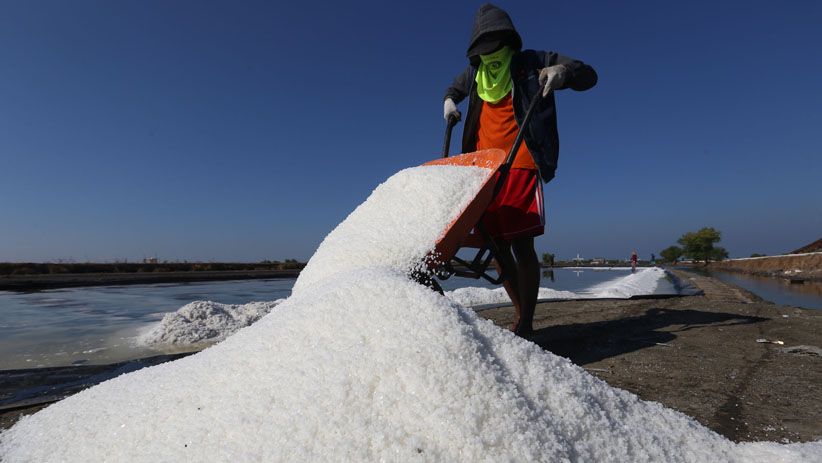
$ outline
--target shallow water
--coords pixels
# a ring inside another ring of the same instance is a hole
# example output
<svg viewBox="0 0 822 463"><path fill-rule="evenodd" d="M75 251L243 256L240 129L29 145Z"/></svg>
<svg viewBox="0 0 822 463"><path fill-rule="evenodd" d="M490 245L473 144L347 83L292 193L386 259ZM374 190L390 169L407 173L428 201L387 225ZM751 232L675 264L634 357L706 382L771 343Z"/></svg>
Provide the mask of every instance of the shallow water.
<svg viewBox="0 0 822 463"><path fill-rule="evenodd" d="M718 279L725 282L739 286L770 302L778 304L811 309L822 309L822 283L809 281L799 284L791 283L788 279L782 278L751 275L735 272L730 272L697 268L683 268L683 270L691 271Z"/></svg>
<svg viewBox="0 0 822 463"><path fill-rule="evenodd" d="M134 337L160 320L165 313L175 311L187 303L197 300L208 300L229 304L240 304L256 301L267 301L288 297L295 279L272 279L212 282L88 287L59 289L28 293L0 292L0 370L75 365L113 363L141 357L178 352L185 349L155 349L135 344ZM541 286L558 290L582 292L587 288L629 275L630 269L557 268L544 270ZM485 281L453 277L441 283L446 291L467 286L494 287ZM656 294L676 294L675 290L669 281L661 280Z"/></svg>
<svg viewBox="0 0 822 463"><path fill-rule="evenodd" d="M159 321L166 312L172 312L195 300L213 300L232 304L272 300L289 297L295 279L273 279L191 283L85 287L59 289L28 293L0 292L0 369L13 369L115 362L162 353L171 353L135 345L133 338L143 329Z"/></svg>

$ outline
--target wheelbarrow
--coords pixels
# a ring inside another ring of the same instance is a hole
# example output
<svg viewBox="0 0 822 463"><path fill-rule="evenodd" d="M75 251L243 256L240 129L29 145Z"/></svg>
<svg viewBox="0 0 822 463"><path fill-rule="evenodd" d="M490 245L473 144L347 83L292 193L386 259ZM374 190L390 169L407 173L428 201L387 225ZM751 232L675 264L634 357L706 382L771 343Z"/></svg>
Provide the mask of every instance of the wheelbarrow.
<svg viewBox="0 0 822 463"><path fill-rule="evenodd" d="M416 271L412 276L415 280L442 294L443 290L436 279L445 280L454 275L461 277L477 279L482 278L495 285L504 283L510 270L504 267L503 260L496 257L500 256L500 250L483 225L483 216L496 197L507 178L517 152L523 140L524 128L528 125L537 102L542 97L538 93L531 101L511 149L507 155L502 149L489 149L448 157L451 133L458 120L454 116L447 121L443 157L423 164L427 166L436 165L475 166L493 170L476 195L459 215L448 226L439 238L433 251L428 254L424 260L427 271ZM476 249L473 259L465 260L457 256L459 249ZM487 271L495 259L497 263L498 273L495 277Z"/></svg>

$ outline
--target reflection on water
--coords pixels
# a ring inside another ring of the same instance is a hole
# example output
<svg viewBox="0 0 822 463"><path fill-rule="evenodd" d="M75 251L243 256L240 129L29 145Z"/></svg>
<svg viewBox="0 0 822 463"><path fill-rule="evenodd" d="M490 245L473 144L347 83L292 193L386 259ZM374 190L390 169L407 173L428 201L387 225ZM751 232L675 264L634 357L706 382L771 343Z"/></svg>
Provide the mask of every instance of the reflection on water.
<svg viewBox="0 0 822 463"><path fill-rule="evenodd" d="M705 275L713 277L725 282L739 286L751 292L768 301L778 304L813 309L822 309L822 282L805 281L801 283L792 283L789 279L774 277L768 277L732 272L700 268L683 268L684 270L693 271Z"/></svg>

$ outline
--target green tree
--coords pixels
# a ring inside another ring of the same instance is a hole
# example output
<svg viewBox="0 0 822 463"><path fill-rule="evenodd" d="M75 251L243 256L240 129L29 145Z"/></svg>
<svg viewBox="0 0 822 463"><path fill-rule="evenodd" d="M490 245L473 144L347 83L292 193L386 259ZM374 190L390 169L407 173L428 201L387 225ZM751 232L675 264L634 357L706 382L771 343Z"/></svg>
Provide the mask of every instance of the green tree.
<svg viewBox="0 0 822 463"><path fill-rule="evenodd" d="M554 261L555 257L553 253L549 253L547 252L542 254L542 263L546 266L554 267Z"/></svg>
<svg viewBox="0 0 822 463"><path fill-rule="evenodd" d="M660 256L664 259L665 262L676 263L679 258L683 256L683 249L677 246L670 246L660 252Z"/></svg>
<svg viewBox="0 0 822 463"><path fill-rule="evenodd" d="M682 248L683 255L697 261L704 261L706 265L712 260L721 260L728 257L728 253L724 248L713 246L721 240L721 232L711 227L705 227L696 232L689 232L684 234L678 241Z"/></svg>
<svg viewBox="0 0 822 463"><path fill-rule="evenodd" d="M715 261L720 261L728 258L728 252L722 247L714 247L710 254L709 259Z"/></svg>

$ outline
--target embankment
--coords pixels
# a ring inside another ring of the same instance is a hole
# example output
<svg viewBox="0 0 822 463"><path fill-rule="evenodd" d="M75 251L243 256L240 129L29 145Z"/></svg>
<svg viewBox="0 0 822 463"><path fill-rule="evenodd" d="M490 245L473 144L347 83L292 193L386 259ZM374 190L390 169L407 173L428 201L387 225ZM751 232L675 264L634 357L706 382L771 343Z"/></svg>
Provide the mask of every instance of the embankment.
<svg viewBox="0 0 822 463"><path fill-rule="evenodd" d="M299 269L285 270L203 271L169 272L135 273L103 273L18 275L0 276L0 291L35 291L39 290L71 287L146 284L239 280L252 279L295 278L301 273Z"/></svg>
<svg viewBox="0 0 822 463"><path fill-rule="evenodd" d="M719 262L713 262L709 264L709 268L714 269L735 271L758 275L788 278L794 279L822 281L822 252L771 256L727 260Z"/></svg>

